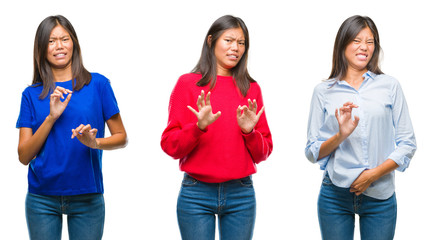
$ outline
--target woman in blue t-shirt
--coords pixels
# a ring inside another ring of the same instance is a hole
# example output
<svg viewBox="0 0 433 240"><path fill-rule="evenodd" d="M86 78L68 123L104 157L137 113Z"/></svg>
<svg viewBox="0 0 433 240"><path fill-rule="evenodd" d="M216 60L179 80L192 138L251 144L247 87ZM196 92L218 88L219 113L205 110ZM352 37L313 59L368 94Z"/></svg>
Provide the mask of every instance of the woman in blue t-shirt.
<svg viewBox="0 0 433 240"><path fill-rule="evenodd" d="M18 150L20 162L29 166L28 177L29 186L26 201L26 216L30 239L61 239L62 214L68 215L68 230L70 239L102 239L105 213L102 176L102 150L120 148L126 146L127 138L115 97L109 81L103 75L88 72L83 66L80 47L74 28L64 16L49 16L41 22L36 33L34 47L34 73L32 85L23 91L19 117L16 125L20 130ZM112 136L104 138L105 123L106 122Z"/></svg>

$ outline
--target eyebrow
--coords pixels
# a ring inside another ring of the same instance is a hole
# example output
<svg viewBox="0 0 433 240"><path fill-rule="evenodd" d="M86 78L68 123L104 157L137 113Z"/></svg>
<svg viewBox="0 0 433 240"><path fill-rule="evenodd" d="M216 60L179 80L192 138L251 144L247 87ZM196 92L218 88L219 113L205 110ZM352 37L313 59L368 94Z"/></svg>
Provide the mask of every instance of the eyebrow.
<svg viewBox="0 0 433 240"><path fill-rule="evenodd" d="M50 39L60 39L69 37L70 39L70 35L62 35L64 36L56 37L50 36Z"/></svg>

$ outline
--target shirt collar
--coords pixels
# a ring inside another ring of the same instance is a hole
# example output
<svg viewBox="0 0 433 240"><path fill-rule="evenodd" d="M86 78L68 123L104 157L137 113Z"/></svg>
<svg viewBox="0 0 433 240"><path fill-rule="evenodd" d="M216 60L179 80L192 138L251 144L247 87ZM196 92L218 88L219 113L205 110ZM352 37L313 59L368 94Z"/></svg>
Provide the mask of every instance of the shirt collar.
<svg viewBox="0 0 433 240"><path fill-rule="evenodd" d="M377 75L374 73L370 71L367 71L367 72L363 74L364 81L368 80L369 79L375 80L373 79L375 79ZM337 80L335 79L337 84L340 85L348 85L345 81Z"/></svg>
<svg viewBox="0 0 433 240"><path fill-rule="evenodd" d="M363 74L364 80L370 79L374 80L375 79L377 75L374 73L370 71L367 71L367 72Z"/></svg>

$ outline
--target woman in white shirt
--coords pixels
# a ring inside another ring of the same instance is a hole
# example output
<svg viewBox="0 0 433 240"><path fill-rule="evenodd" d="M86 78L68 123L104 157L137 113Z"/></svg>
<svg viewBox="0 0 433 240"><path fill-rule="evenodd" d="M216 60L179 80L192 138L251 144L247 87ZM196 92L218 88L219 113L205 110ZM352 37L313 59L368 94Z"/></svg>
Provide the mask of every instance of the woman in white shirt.
<svg viewBox="0 0 433 240"><path fill-rule="evenodd" d="M395 192L394 170L405 171L416 149L415 138L406 102L400 85L396 79L384 74L379 67L380 44L378 31L373 21L369 17L353 16L344 21L337 34L334 47L332 71L329 78L315 87L311 103L308 127L308 140L305 154L311 162L318 163L325 172L318 201L318 216L323 239L353 239L355 214L359 214L361 238L378 240L394 238L397 210Z"/></svg>

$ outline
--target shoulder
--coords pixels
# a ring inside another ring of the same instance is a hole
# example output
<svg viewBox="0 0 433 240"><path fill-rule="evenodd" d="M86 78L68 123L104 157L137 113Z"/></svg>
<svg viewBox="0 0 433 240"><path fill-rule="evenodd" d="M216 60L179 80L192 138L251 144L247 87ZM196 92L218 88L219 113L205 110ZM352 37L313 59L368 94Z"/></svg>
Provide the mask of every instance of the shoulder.
<svg viewBox="0 0 433 240"><path fill-rule="evenodd" d="M200 80L201 76L201 74L192 73L188 73L180 76L176 84L176 87L174 88L189 88L193 86L196 86L196 83Z"/></svg>
<svg viewBox="0 0 433 240"><path fill-rule="evenodd" d="M395 78L389 75L383 74L379 74L374 76L374 80L378 82L377 83L386 88L392 91L396 91L396 90L401 88L399 81Z"/></svg>
<svg viewBox="0 0 433 240"><path fill-rule="evenodd" d="M179 77L178 82L179 82L187 84L194 84L201 79L202 75L201 74L193 73L186 73L188 74L184 74Z"/></svg>
<svg viewBox="0 0 433 240"><path fill-rule="evenodd" d="M338 80L334 79L328 79L321 82L314 87L314 94L318 94L320 95L324 94L329 91L336 85Z"/></svg>
<svg viewBox="0 0 433 240"><path fill-rule="evenodd" d="M23 90L22 95L29 96L35 96L39 97L39 96L41 93L43 88L42 84L33 84L27 87Z"/></svg>
<svg viewBox="0 0 433 240"><path fill-rule="evenodd" d="M91 82L94 82L96 84L102 84L109 83L109 79L107 78L103 75L99 73L93 72L91 74Z"/></svg>
<svg viewBox="0 0 433 240"><path fill-rule="evenodd" d="M377 74L379 75L374 75L374 79L377 80L391 84L397 84L399 83L397 79L389 75L385 74Z"/></svg>
<svg viewBox="0 0 433 240"><path fill-rule="evenodd" d="M100 91L104 91L107 89L111 88L111 83L109 79L103 75L99 73L92 72L91 75L91 80L89 84L85 86L96 89L96 90Z"/></svg>
<svg viewBox="0 0 433 240"><path fill-rule="evenodd" d="M260 85L256 82L251 82L250 84L249 93L253 93L256 92L261 93L261 89Z"/></svg>

